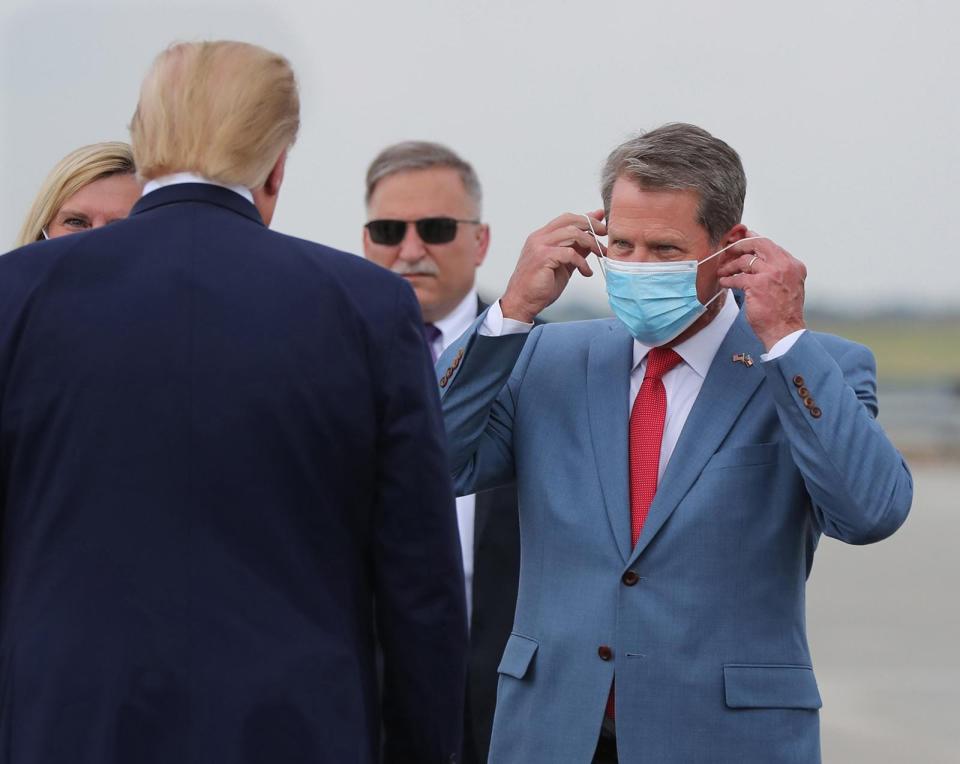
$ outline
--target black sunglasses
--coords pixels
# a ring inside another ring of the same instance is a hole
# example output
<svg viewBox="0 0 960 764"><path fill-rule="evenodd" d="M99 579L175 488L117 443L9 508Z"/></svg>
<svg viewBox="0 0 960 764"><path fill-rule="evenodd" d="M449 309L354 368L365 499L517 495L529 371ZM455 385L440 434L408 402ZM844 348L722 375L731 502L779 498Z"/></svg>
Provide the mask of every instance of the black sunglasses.
<svg viewBox="0 0 960 764"><path fill-rule="evenodd" d="M424 243L436 245L452 242L457 234L457 227L458 223L479 224L480 220L460 220L448 217L431 217L411 221L384 219L370 221L364 225L368 231L373 242L381 245L394 246L400 243L406 234L408 223L414 223L418 235Z"/></svg>

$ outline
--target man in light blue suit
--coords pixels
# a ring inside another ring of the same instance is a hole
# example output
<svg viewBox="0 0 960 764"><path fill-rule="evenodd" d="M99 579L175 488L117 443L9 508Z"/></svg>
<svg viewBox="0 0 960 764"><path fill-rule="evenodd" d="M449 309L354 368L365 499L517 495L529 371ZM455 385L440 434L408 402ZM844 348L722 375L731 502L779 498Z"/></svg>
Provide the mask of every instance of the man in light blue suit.
<svg viewBox="0 0 960 764"><path fill-rule="evenodd" d="M803 263L740 223L746 182L738 155L728 145L695 126L674 123L630 140L610 153L603 178L604 209L587 216L563 215L529 237L505 293L437 362L457 490L465 494L517 479L523 556L515 625L502 658L490 762L619 762L767 764L819 762L819 697L805 631L805 584L821 532L855 545L877 541L896 531L909 512L913 482L902 458L876 422L875 363L869 349L840 338L808 331L803 320ZM614 319L532 327L532 317L559 297L575 270L590 277L589 253L601 256ZM610 238L603 248L590 229Z"/></svg>

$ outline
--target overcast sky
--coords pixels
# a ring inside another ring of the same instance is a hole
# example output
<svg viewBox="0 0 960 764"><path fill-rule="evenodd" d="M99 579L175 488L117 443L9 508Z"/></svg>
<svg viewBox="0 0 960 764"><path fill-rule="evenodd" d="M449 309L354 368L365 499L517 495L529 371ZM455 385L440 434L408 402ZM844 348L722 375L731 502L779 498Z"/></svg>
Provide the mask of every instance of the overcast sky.
<svg viewBox="0 0 960 764"><path fill-rule="evenodd" d="M126 137L142 77L155 54L173 40L232 38L254 42L286 54L299 75L303 107L302 133L290 158L274 228L350 251L360 250L364 169L381 147L401 139L444 141L475 165L485 189L485 217L492 227L492 251L480 274L481 289L492 298L502 291L526 235L560 213L597 208L599 169L610 148L637 131L675 120L697 123L730 143L742 156L749 180L744 222L787 248L808 265L807 299L823 306L960 306L960 261L955 240L960 169L959 4L945 0L772 2L767 0L716 3L675 0L593 3L552 0L476 2L363 2L196 0L190 3L4 0L0 4L0 252L11 244L40 182L55 162L78 145ZM577 277L564 299L603 303L602 280Z"/></svg>

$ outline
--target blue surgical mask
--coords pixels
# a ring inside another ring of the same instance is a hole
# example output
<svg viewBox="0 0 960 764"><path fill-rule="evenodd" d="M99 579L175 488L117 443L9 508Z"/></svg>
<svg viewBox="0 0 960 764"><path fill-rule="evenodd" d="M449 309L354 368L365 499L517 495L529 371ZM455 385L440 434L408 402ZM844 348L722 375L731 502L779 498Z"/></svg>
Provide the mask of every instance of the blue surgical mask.
<svg viewBox="0 0 960 764"><path fill-rule="evenodd" d="M671 341L692 325L721 294L722 289L703 305L698 299L696 285L697 268L739 242L734 242L700 261L693 260L645 263L602 258L601 265L605 277L609 303L615 315L628 329L632 336L644 345L655 347ZM744 241L762 237L749 237L739 241ZM596 236L588 217L591 232Z"/></svg>

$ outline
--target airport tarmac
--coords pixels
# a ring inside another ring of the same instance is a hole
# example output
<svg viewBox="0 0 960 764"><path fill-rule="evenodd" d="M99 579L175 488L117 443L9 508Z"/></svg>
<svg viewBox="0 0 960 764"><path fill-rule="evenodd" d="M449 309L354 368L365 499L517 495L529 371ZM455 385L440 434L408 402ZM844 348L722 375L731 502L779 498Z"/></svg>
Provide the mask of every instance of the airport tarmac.
<svg viewBox="0 0 960 764"><path fill-rule="evenodd" d="M827 764L957 764L960 760L960 475L960 463L913 467L915 493L910 518L894 536L873 546L853 547L825 537L821 540L807 590L808 633L823 704L821 719L823 761Z"/></svg>

